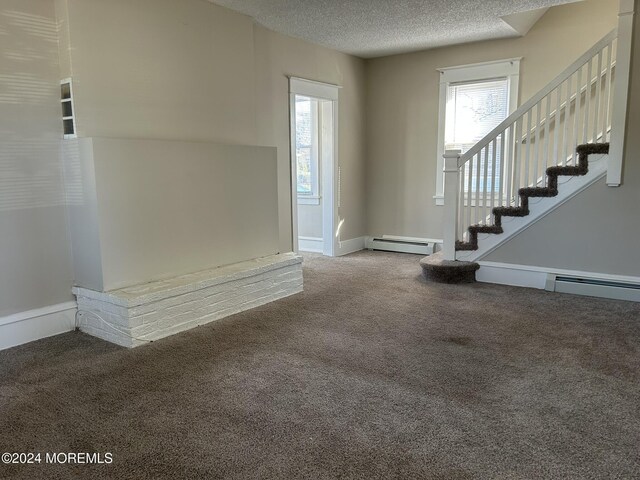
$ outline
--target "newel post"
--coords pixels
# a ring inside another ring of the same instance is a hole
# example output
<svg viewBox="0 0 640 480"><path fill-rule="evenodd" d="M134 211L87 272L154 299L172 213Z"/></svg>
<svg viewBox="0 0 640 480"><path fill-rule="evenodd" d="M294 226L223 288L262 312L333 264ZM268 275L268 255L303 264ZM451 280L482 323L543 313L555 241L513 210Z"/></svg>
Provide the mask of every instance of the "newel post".
<svg viewBox="0 0 640 480"><path fill-rule="evenodd" d="M628 103L632 40L634 13L634 0L620 0L619 7L618 40L616 62L616 70L614 84L614 92L612 102L611 134L610 139L609 161L606 182L608 186L620 186L622 179L622 165L624 150L624 144L626 128L626 119Z"/></svg>
<svg viewBox="0 0 640 480"><path fill-rule="evenodd" d="M459 162L461 150L447 150L443 156L444 158L444 212L443 225L444 229L443 234L443 256L445 260L455 260L455 245L457 238L459 187Z"/></svg>

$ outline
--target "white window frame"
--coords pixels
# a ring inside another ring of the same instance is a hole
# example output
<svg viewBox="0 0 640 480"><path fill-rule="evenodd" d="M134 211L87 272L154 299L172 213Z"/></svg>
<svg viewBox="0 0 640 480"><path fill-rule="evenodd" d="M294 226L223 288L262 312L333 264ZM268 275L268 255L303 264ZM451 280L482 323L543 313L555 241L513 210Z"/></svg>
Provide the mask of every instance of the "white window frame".
<svg viewBox="0 0 640 480"><path fill-rule="evenodd" d="M440 74L439 97L438 136L436 157L437 161L435 205L444 206L444 159L443 159L445 139L446 104L448 87L453 83L484 81L504 78L508 79L509 110L508 115L517 109L518 99L520 64L522 57L472 64L442 68L437 69Z"/></svg>
<svg viewBox="0 0 640 480"><path fill-rule="evenodd" d="M289 76L290 105L290 132L295 132L295 96L300 95L323 100L323 104L330 107L329 111L321 113L327 121L330 121L332 135L323 135L322 145L320 147L324 153L321 157L321 177L322 194L320 199L323 211L323 255L328 256L335 256L338 252L338 167L339 163L338 154L338 112L339 102L338 97L340 86L315 81L297 77ZM296 141L295 136L290 134L291 191L292 235L292 246L294 252L299 253L298 221L297 162L295 157L296 147Z"/></svg>

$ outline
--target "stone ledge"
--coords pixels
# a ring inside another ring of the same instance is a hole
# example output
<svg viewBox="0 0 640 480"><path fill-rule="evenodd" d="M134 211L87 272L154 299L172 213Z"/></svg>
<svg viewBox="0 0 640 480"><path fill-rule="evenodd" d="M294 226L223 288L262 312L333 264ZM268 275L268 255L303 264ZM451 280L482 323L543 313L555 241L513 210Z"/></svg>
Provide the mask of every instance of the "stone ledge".
<svg viewBox="0 0 640 480"><path fill-rule="evenodd" d="M107 292L99 292L79 287L74 288L78 303L79 328L87 333L127 347L137 346L294 294L302 291L303 287L301 257L291 253L262 258L209 270Z"/></svg>

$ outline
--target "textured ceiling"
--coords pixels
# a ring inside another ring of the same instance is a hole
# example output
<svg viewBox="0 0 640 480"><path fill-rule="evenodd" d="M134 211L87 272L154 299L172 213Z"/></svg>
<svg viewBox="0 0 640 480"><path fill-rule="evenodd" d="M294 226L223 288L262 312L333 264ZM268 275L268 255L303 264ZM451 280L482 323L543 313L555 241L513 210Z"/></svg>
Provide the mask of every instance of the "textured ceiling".
<svg viewBox="0 0 640 480"><path fill-rule="evenodd" d="M572 2L577 0L209 0L218 4L253 17L257 22L270 29L344 52L367 58L482 40L518 36L518 32L500 17Z"/></svg>

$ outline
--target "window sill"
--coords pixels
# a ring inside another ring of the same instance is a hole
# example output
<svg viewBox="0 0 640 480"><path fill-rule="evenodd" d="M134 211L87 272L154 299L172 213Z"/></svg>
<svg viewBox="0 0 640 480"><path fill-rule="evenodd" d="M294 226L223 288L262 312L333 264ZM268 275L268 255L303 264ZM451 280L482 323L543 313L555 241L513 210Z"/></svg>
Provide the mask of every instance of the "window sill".
<svg viewBox="0 0 640 480"><path fill-rule="evenodd" d="M300 205L319 205L321 197L320 196L312 195L308 195L300 196L300 194L297 198L297 203Z"/></svg>

